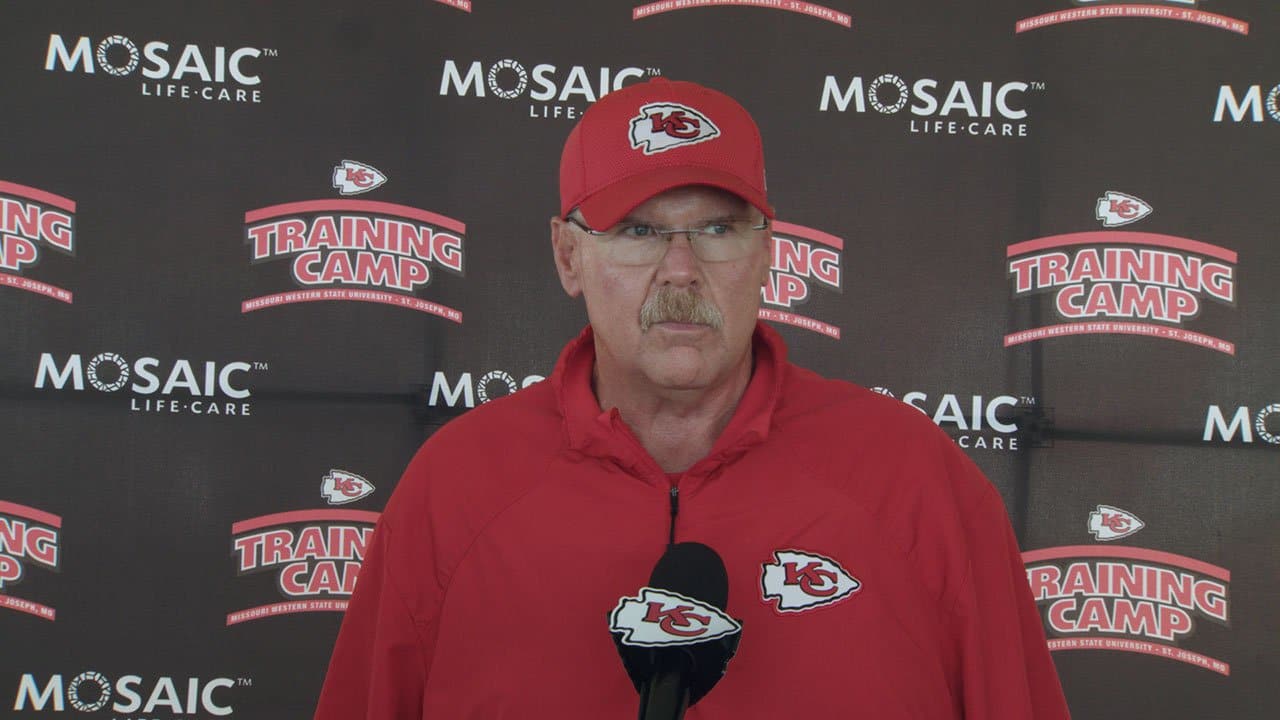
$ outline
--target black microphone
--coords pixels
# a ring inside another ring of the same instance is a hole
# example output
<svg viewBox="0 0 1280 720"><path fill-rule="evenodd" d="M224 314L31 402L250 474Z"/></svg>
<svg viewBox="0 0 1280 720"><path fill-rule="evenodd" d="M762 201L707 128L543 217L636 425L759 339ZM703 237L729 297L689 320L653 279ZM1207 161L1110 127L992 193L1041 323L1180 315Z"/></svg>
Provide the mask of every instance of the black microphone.
<svg viewBox="0 0 1280 720"><path fill-rule="evenodd" d="M728 578L723 562L713 549L703 544L689 542L670 545L653 570L649 584L635 597L622 597L610 616L610 629L624 666L640 696L639 720L680 720L688 708L707 694L725 673L729 661L736 653L741 635L741 623L727 615Z"/></svg>

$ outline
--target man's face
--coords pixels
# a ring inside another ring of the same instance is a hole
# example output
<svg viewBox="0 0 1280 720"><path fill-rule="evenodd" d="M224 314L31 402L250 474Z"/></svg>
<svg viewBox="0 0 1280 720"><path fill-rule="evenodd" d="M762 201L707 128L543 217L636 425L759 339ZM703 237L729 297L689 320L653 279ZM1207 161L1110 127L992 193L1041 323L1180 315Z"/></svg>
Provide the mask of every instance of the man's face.
<svg viewBox="0 0 1280 720"><path fill-rule="evenodd" d="M750 339L757 319L761 287L767 280L771 257L771 239L768 230L753 231L749 256L712 263L697 258L684 232L670 236L664 256L645 266L619 263L602 240L557 217L551 221L556 263L562 284L569 296L583 295L595 336L598 372L618 374L617 382L646 383L666 389L697 389L722 381L749 356ZM624 220L625 224L645 224L660 228L699 228L714 220L737 218L758 224L764 215L736 195L706 186L684 186L659 194L632 210ZM674 318L689 319L700 315L705 319L697 322L674 322ZM706 319L719 314L719 328Z"/></svg>

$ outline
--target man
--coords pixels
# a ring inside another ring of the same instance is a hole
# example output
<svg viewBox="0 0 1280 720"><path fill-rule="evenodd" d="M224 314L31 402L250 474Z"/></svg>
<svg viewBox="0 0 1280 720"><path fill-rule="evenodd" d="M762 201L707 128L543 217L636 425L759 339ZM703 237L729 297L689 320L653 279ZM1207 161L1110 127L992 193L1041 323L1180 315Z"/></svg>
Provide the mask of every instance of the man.
<svg viewBox="0 0 1280 720"><path fill-rule="evenodd" d="M723 94L689 83L656 79L609 94L590 108L568 138L561 161L561 212L550 221L554 260L565 292L584 299L591 325L564 349L549 380L475 409L437 432L414 457L381 519L336 645L317 718L634 718L638 697L615 652L605 619L621 597L635 595L669 542L698 541L722 555L729 577L728 613L744 625L740 648L719 685L689 710L690 719L818 717L1018 719L1068 716L1004 507L995 489L941 431L915 409L850 384L827 380L788 363L780 335L756 319L772 249L760 135L747 111Z"/></svg>

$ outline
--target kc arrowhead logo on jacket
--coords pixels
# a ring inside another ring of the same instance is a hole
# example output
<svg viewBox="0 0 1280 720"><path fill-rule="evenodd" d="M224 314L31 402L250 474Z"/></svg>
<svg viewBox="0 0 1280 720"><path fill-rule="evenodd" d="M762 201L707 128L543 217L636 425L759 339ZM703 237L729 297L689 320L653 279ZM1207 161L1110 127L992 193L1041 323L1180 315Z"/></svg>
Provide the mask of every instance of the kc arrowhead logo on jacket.
<svg viewBox="0 0 1280 720"><path fill-rule="evenodd" d="M1106 505L1098 505L1096 511L1089 513L1088 530L1098 541L1110 541L1126 537L1134 534L1145 527L1145 523L1136 516L1125 510Z"/></svg>
<svg viewBox="0 0 1280 720"><path fill-rule="evenodd" d="M639 114L630 121L631 148L642 150L645 155L652 155L678 147L702 142L720 136L720 130L711 120L697 110L679 103L650 103L641 107Z"/></svg>
<svg viewBox="0 0 1280 720"><path fill-rule="evenodd" d="M774 554L774 562L763 564L761 580L763 600L767 603L773 601L777 612L800 612L821 606L833 604L853 595L861 589L862 584L834 560L817 554L793 550L776 550Z"/></svg>
<svg viewBox="0 0 1280 720"><path fill-rule="evenodd" d="M644 586L637 597L622 596L610 616L610 631L622 634L621 642L626 645L650 647L698 643L722 637L741 630L739 623L716 607L674 592Z"/></svg>

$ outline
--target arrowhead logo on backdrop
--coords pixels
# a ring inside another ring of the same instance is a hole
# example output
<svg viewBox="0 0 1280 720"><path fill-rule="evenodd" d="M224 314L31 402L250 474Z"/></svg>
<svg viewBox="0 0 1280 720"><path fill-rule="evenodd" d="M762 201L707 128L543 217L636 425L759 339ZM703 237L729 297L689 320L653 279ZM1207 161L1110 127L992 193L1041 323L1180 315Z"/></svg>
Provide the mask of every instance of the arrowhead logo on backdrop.
<svg viewBox="0 0 1280 720"><path fill-rule="evenodd" d="M1134 534L1145 527L1145 523L1136 516L1125 510L1106 505L1098 505L1096 511L1090 513L1088 527L1089 532L1099 541L1110 541L1126 537Z"/></svg>
<svg viewBox="0 0 1280 720"><path fill-rule="evenodd" d="M821 606L833 604L851 596L861 590L862 584L832 559L817 554L793 550L776 550L774 554L774 562L763 564L761 577L762 597L766 603L773 601L777 612L800 612Z"/></svg>
<svg viewBox="0 0 1280 720"><path fill-rule="evenodd" d="M339 469L332 469L322 479L321 493L329 505L345 504L358 500L371 494L375 489L373 484L361 476Z"/></svg>
<svg viewBox="0 0 1280 720"><path fill-rule="evenodd" d="M1152 206L1139 198L1117 191L1106 191L1103 197L1097 199L1096 218L1101 221L1104 227L1115 227L1129 224L1145 218L1153 212Z"/></svg>
<svg viewBox="0 0 1280 720"><path fill-rule="evenodd" d="M630 139L632 148L642 150L645 155L652 155L678 147L704 142L720 135L720 129L701 112L683 104L665 102L647 104L641 107L638 115L630 120Z"/></svg>
<svg viewBox="0 0 1280 720"><path fill-rule="evenodd" d="M650 647L693 644L715 639L741 631L739 623L719 609L709 604L666 590L643 587L637 597L622 596L610 616L610 632L623 634L620 641L625 645Z"/></svg>
<svg viewBox="0 0 1280 720"><path fill-rule="evenodd" d="M340 195L353 195L365 193L382 185L387 181L387 177L377 169L369 165L355 161L345 159L333 170L332 187L338 190Z"/></svg>

